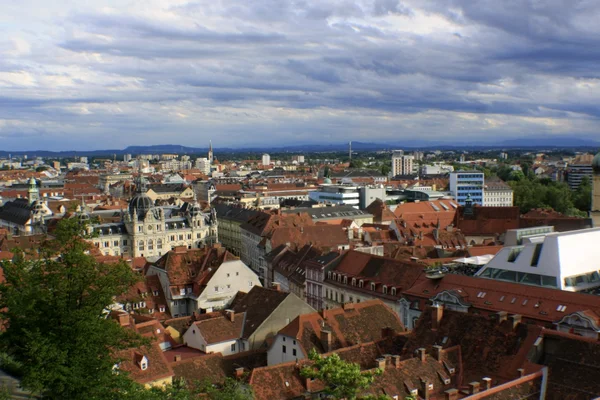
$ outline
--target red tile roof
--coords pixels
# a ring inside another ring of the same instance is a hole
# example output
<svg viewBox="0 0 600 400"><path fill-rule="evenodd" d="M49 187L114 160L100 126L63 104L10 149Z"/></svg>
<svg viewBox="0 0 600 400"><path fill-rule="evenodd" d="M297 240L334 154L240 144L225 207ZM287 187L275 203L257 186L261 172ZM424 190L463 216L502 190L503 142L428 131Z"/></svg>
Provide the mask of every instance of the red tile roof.
<svg viewBox="0 0 600 400"><path fill-rule="evenodd" d="M473 311L494 313L500 311L505 311L511 314L518 314L527 319L545 326L549 326L571 312L591 310L600 315L600 296L564 291L553 289L467 276L463 275L448 274L440 279L424 279L403 293L410 298L420 298L429 299L444 291L454 291L455 294L460 295L464 302L471 304ZM565 311L557 311L560 305L566 306Z"/></svg>
<svg viewBox="0 0 600 400"><path fill-rule="evenodd" d="M371 342L382 338L382 331L386 329L386 335L390 332L403 332L404 328L396 313L379 300L373 300L356 304L348 304L344 307L329 310L325 310L321 313L304 314L297 317L287 326L278 333L293 338L300 342L306 354L313 349L320 353L324 353L329 351L362 343ZM322 330L331 331L332 339L330 349L324 348L320 339Z"/></svg>
<svg viewBox="0 0 600 400"><path fill-rule="evenodd" d="M216 315L212 318L204 319L199 321L193 322L192 327L196 328L208 344L213 344L237 339L241 338L244 322L245 313L235 313L233 322L228 315Z"/></svg>

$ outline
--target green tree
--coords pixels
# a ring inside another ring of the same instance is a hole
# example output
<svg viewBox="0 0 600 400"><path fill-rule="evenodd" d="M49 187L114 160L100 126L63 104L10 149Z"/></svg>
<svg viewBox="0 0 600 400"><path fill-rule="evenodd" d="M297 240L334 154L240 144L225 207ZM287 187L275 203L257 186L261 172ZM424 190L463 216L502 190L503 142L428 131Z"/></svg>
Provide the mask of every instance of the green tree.
<svg viewBox="0 0 600 400"><path fill-rule="evenodd" d="M391 170L391 167L387 164L389 163L385 163L383 164L382 165L380 171L383 175L388 176Z"/></svg>
<svg viewBox="0 0 600 400"><path fill-rule="evenodd" d="M574 195L574 205L578 210L583 211L587 211L591 210L592 188L590 181L588 177L583 177L579 187L576 191Z"/></svg>
<svg viewBox="0 0 600 400"><path fill-rule="evenodd" d="M251 387L240 381L230 378L226 378L225 382L221 385L216 386L206 381L200 388L199 392L204 394L211 400L254 400L254 395Z"/></svg>
<svg viewBox="0 0 600 400"><path fill-rule="evenodd" d="M360 366L354 363L350 363L343 360L336 354L325 357L320 356L313 348L309 354L309 358L312 362L311 364L302 368L301 372L301 376L307 378L320 380L326 385L324 393L331 398L336 399L347 399L352 400L357 398L360 392L368 388L373 382L376 376L382 373L381 369L374 372L361 371Z"/></svg>
<svg viewBox="0 0 600 400"><path fill-rule="evenodd" d="M113 264L100 264L88 252L90 245L83 238L84 228L76 218L60 220L54 234L55 238L44 242L35 254L26 255L18 251L12 262L3 264L5 282L0 285L0 315L7 329L0 336L0 348L11 357L19 367L23 387L48 399L97 399L124 398L116 393L121 389L131 389L132 383L125 374L113 374L115 352L142 343L138 335L131 330L125 329L107 317L107 307L112 304L115 297L125 292L138 278L124 262Z"/></svg>

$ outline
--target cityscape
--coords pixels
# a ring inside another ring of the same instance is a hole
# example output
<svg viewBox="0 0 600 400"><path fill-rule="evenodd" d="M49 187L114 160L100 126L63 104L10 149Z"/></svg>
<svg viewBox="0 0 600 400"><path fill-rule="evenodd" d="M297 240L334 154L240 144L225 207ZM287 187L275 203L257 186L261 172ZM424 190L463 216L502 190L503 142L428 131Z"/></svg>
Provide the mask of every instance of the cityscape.
<svg viewBox="0 0 600 400"><path fill-rule="evenodd" d="M30 0L2 5L0 61L0 399L95 400L317 400L591 400L600 398L600 151L596 58L600 7L592 2L426 2L386 0L217 2L164 1L48 4Z"/></svg>

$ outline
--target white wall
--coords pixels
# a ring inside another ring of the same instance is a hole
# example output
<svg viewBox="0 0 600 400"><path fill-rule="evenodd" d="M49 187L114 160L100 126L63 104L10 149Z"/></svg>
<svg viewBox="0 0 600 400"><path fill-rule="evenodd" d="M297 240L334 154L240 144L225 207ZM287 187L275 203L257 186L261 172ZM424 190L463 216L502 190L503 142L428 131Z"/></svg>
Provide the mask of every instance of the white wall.
<svg viewBox="0 0 600 400"><path fill-rule="evenodd" d="M237 293L238 291L247 292L254 286L262 286L256 273L240 260L226 261L220 266L207 284L205 289L198 299L198 308L205 308L221 309L227 306L231 300ZM218 286L218 290L214 289Z"/></svg>
<svg viewBox="0 0 600 400"><path fill-rule="evenodd" d="M207 345L206 341L195 324L193 324L185 333L183 337L184 345L185 343L189 347L209 353L215 353L220 352L225 356L237 353L240 351L238 341L237 339ZM235 344L235 349L230 348Z"/></svg>
<svg viewBox="0 0 600 400"><path fill-rule="evenodd" d="M300 343L293 338L278 334L267 352L267 358L269 366L292 361L300 360L305 358L305 356ZM283 350L284 345L286 349L285 354ZM294 357L294 350L296 351L296 355Z"/></svg>

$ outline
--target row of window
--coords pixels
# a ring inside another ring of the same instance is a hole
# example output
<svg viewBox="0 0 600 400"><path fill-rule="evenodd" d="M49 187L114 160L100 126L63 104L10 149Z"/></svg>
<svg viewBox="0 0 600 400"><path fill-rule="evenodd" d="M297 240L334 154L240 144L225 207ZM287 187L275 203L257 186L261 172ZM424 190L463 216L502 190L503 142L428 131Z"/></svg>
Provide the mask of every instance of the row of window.
<svg viewBox="0 0 600 400"><path fill-rule="evenodd" d="M331 279L339 281L337 282L342 282L342 279L344 284L348 284L348 277L341 274L338 274L334 272L328 271L328 278ZM382 285L382 293L385 294L397 295L397 290L395 287L391 287L391 290L388 290L388 285ZM377 284L375 282L371 282L370 287L371 290L376 291ZM358 288L364 288L364 280L360 279L358 282ZM352 277L351 285L355 287L357 286L357 279Z"/></svg>

